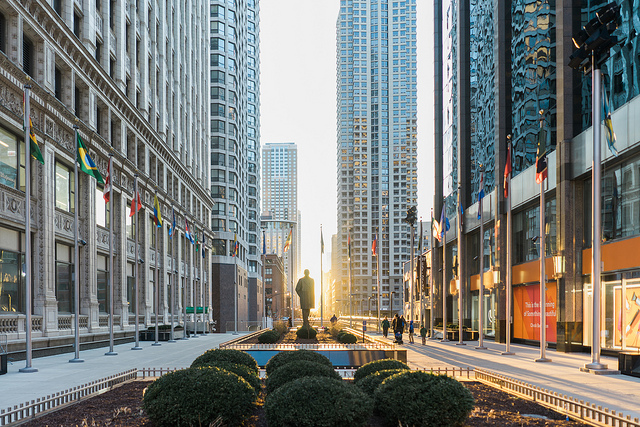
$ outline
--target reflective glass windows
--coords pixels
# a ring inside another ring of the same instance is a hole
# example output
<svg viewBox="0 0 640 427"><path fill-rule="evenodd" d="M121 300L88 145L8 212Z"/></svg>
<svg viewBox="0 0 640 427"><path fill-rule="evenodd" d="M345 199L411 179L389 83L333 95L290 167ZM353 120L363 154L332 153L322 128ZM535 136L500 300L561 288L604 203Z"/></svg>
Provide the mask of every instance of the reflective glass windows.
<svg viewBox="0 0 640 427"><path fill-rule="evenodd" d="M55 192L56 208L69 212L74 212L74 175L72 170L67 166L59 162L55 162Z"/></svg>
<svg viewBox="0 0 640 427"><path fill-rule="evenodd" d="M25 287L22 271L23 257L21 253L21 241L23 237L22 233L6 228L0 227L0 312L21 313L25 311Z"/></svg>
<svg viewBox="0 0 640 427"><path fill-rule="evenodd" d="M73 247L67 245L62 243L56 243L56 296L59 313L74 313L74 280Z"/></svg>

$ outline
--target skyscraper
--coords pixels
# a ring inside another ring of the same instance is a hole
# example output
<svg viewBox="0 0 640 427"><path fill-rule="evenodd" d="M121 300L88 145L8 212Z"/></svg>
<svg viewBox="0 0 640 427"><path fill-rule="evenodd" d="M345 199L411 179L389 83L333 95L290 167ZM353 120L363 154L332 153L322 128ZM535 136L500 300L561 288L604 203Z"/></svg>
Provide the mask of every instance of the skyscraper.
<svg viewBox="0 0 640 427"><path fill-rule="evenodd" d="M416 71L416 0L401 1L371 0L364 1L342 0L337 23L337 155L338 243L341 268L333 270L339 273L336 294L341 303L337 307L344 313L350 313L349 300L354 314L367 309L368 297L377 295L377 261L370 251L374 237L378 233L381 274L381 311L401 309L402 263L409 259L410 227L403 221L408 207L417 205Z"/></svg>
<svg viewBox="0 0 640 427"><path fill-rule="evenodd" d="M259 103L259 5L257 0L242 0L236 1L210 0L210 51L211 155L211 195L214 200L212 215L212 229L215 233L212 245L214 288L214 315L220 322L221 331L225 331L227 326L233 328L235 301L237 297L238 318L241 322L256 321L261 318L264 296L261 275L261 251L259 233Z"/></svg>
<svg viewBox="0 0 640 427"><path fill-rule="evenodd" d="M277 254L283 258L288 281L297 281L297 277L300 276L301 233L300 214L298 210L298 202L297 179L298 175L297 160L297 146L293 143L268 143L263 146L262 153L262 226L265 231L266 245L266 252L270 254ZM284 254L284 246L291 230L292 242L291 247Z"/></svg>

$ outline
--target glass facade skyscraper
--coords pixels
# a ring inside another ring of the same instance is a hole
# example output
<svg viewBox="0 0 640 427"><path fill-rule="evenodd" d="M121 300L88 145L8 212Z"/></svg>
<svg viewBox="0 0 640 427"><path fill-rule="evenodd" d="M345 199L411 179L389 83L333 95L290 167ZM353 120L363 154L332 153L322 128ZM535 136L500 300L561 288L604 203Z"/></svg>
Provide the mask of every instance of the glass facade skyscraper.
<svg viewBox="0 0 640 427"><path fill-rule="evenodd" d="M253 321L259 320L262 314L263 290L261 275L261 257L259 217L260 194L259 175L260 136L259 131L259 0L210 0L210 58L211 150L211 193L214 203L212 213L212 229L215 233L212 245L214 284L214 300L220 305L214 308L214 313L219 313L222 331L226 325L233 325L234 299L238 299L238 319ZM233 289L236 284L237 290L235 297Z"/></svg>
<svg viewBox="0 0 640 427"><path fill-rule="evenodd" d="M353 314L368 310L369 298L377 295L377 261L371 250L373 239L378 235L378 252L380 257L382 310L400 309L402 299L402 262L409 260L410 228L403 222L408 207L417 205L417 153L416 118L417 106L416 91L417 79L416 56L416 0L397 1L381 0L341 0L337 26L337 153L338 245L340 265L333 268L337 273L336 299L341 300L337 308L347 315L350 311L349 300Z"/></svg>

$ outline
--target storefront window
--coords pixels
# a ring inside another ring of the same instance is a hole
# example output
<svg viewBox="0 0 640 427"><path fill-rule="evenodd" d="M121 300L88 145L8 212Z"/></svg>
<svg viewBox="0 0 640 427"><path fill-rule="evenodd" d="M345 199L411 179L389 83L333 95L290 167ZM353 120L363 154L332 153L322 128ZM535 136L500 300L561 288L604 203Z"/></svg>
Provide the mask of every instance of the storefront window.
<svg viewBox="0 0 640 427"><path fill-rule="evenodd" d="M514 250L513 259L514 264L540 259L539 245L540 225L540 212L539 205L513 215L513 246ZM545 205L545 214L546 218L545 239L545 256L552 256L556 251L556 202L555 198L547 198Z"/></svg>
<svg viewBox="0 0 640 427"><path fill-rule="evenodd" d="M127 291L128 313L135 313L135 286L134 267L134 263L127 263Z"/></svg>
<svg viewBox="0 0 640 427"><path fill-rule="evenodd" d="M74 312L74 276L73 251L73 247L58 243L56 245L56 297L58 304L58 311L61 313L70 313Z"/></svg>
<svg viewBox="0 0 640 427"><path fill-rule="evenodd" d="M20 245L21 233L16 231L3 228L0 229L0 312L23 313L25 310L25 296L24 281L22 271L22 264L23 258L20 252Z"/></svg>
<svg viewBox="0 0 640 427"><path fill-rule="evenodd" d="M107 313L109 305L108 292L108 274L109 276L108 267L108 257L104 256L98 255L97 260L97 298L99 305L99 313Z"/></svg>

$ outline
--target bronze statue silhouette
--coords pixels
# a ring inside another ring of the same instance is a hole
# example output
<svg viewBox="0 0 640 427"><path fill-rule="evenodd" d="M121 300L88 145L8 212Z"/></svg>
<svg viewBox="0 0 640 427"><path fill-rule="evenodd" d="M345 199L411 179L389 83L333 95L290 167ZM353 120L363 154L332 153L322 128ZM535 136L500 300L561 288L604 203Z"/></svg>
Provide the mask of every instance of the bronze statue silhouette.
<svg viewBox="0 0 640 427"><path fill-rule="evenodd" d="M300 307L302 312L303 322L303 327L309 327L309 314L311 309L315 308L314 280L309 277L309 270L305 269L303 278L299 279L296 286L296 292L300 298Z"/></svg>

